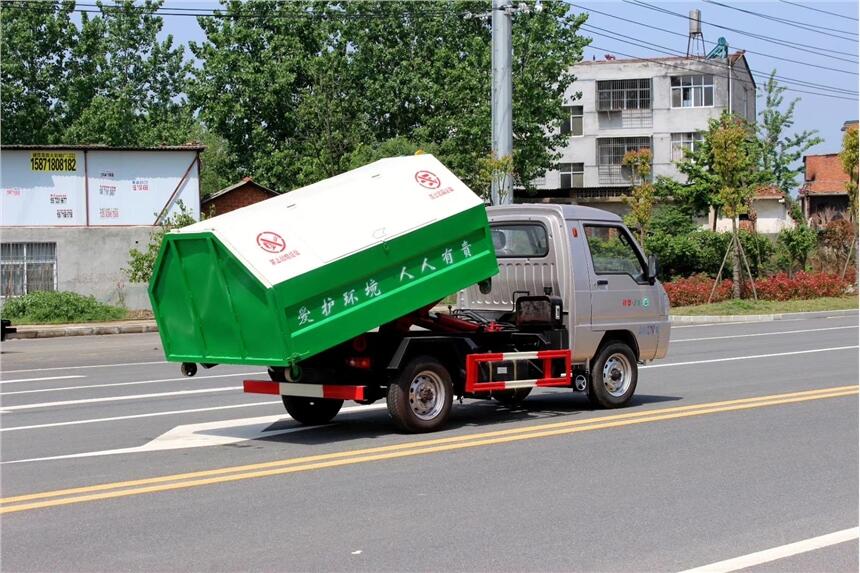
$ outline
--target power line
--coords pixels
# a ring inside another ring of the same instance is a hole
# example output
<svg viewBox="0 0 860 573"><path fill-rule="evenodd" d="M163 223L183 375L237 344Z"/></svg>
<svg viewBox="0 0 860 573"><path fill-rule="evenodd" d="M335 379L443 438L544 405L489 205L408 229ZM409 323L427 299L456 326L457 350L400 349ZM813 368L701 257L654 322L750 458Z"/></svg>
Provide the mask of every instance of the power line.
<svg viewBox="0 0 860 573"><path fill-rule="evenodd" d="M616 15L565 1L566 4L586 11L607 16L622 21L635 24L644 27L660 31L688 39L688 35L668 29L656 26ZM827 70L852 75L860 75L857 72L811 63L789 58L785 58L771 54L752 50L744 48L737 47L738 50L743 50L747 53L754 54L774 59L819 69ZM715 42L705 41L711 45L717 45Z"/></svg>
<svg viewBox="0 0 860 573"><path fill-rule="evenodd" d="M626 43L649 49L656 49L667 55L678 56L683 56L684 53L659 44L638 39L638 43L630 40L625 37L606 29L586 24L585 23L582 27L589 31L598 30L595 34ZM808 82L774 74L775 78L779 79L785 83L799 85L803 87L814 88L850 95L858 95L858 92L835 86L823 85L819 83ZM717 66L722 70L725 66L721 63L710 60L704 59L699 61L705 65ZM770 74L758 70L750 69L751 75L758 77L769 78Z"/></svg>
<svg viewBox="0 0 860 573"><path fill-rule="evenodd" d="M791 5L826 14L842 18L853 21L858 21L858 19L852 17L837 13L824 10L799 3L793 2L786 0L779 0L782 2Z"/></svg>
<svg viewBox="0 0 860 573"><path fill-rule="evenodd" d="M655 58L645 58L606 48L592 44L587 47L607 53L612 53L627 57L637 61L650 62L668 67L701 74L701 71L690 68L669 63L661 59ZM792 88L786 88L787 91L809 94L849 101L856 101L856 98L849 98L836 95L826 94L801 90Z"/></svg>
<svg viewBox="0 0 860 573"><path fill-rule="evenodd" d="M788 42L775 38L713 23L700 20L702 22L718 28L766 41L787 47L797 49L812 49L835 54L846 55L857 59L857 54L824 48L818 46L803 44L796 42ZM686 20L690 20L688 16L661 7L648 4L639 0L622 0L626 3L678 17ZM841 59L853 63L858 63L858 60L847 60L833 56L827 56L836 59Z"/></svg>
<svg viewBox="0 0 860 573"><path fill-rule="evenodd" d="M798 28L851 42L857 42L857 38L847 38L837 34L845 34L858 36L857 32L851 32L843 30L824 27L811 24L807 24L762 13L749 10L735 6L728 5L714 0L702 0L705 2L758 17L766 20L773 21Z"/></svg>

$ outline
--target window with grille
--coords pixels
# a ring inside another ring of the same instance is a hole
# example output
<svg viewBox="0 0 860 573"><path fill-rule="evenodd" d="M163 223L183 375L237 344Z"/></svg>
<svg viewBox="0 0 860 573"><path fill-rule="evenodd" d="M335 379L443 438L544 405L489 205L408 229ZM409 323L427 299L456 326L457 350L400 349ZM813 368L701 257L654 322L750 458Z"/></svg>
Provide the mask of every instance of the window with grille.
<svg viewBox="0 0 860 573"><path fill-rule="evenodd" d="M626 184L630 182L630 173L622 169L623 156L628 152L651 148L651 142L649 137L629 137L627 138L601 138L597 140L598 164L598 175L600 184Z"/></svg>
<svg viewBox="0 0 860 573"><path fill-rule="evenodd" d="M642 109L651 109L651 79L633 79L631 80L606 80L597 82L598 111L608 111Z"/></svg>
<svg viewBox="0 0 860 573"><path fill-rule="evenodd" d="M583 106L563 106L567 116L561 125L561 133L575 136L579 136L583 135Z"/></svg>
<svg viewBox="0 0 860 573"><path fill-rule="evenodd" d="M584 163L563 163L559 165L560 175L560 188L563 189L580 188L584 187Z"/></svg>
<svg viewBox="0 0 860 573"><path fill-rule="evenodd" d="M712 107L714 104L714 86L713 75L708 74L698 75L677 76L671 77L672 104L672 108L697 107Z"/></svg>
<svg viewBox="0 0 860 573"><path fill-rule="evenodd" d="M675 133L671 134L672 154L672 161L678 161L684 159L684 150L688 150L693 153L700 145L703 140L703 134L698 132L688 132L684 133Z"/></svg>
<svg viewBox="0 0 860 573"><path fill-rule="evenodd" d="M56 291L56 243L1 243L0 248L0 292L4 297L17 296L39 291Z"/></svg>

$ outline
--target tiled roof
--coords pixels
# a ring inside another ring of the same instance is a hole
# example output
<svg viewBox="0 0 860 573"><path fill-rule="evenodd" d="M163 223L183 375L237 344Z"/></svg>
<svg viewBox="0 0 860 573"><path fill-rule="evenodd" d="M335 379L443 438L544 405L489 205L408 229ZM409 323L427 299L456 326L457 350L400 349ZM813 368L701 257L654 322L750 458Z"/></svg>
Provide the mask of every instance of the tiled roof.
<svg viewBox="0 0 860 573"><path fill-rule="evenodd" d="M783 199L784 195L780 189L774 186L764 186L757 189L754 198L757 199Z"/></svg>
<svg viewBox="0 0 860 573"><path fill-rule="evenodd" d="M800 191L800 195L809 195L822 194L827 195L847 193L845 186L849 179L843 168L838 154L824 154L822 155L808 155L804 157L805 171L805 182Z"/></svg>
<svg viewBox="0 0 860 573"><path fill-rule="evenodd" d="M209 195L203 199L204 202L208 202L216 198L242 187L249 185L255 187L272 196L277 196L278 193L256 182L250 177L245 176L239 182L215 192Z"/></svg>

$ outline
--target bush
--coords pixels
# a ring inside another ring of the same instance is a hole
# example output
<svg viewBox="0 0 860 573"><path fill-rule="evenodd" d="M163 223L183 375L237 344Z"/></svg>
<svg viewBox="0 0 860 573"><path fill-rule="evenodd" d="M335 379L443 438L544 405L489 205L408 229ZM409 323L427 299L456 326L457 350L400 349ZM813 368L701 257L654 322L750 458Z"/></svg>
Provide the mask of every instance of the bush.
<svg viewBox="0 0 860 573"><path fill-rule="evenodd" d="M852 285L852 279L840 279L838 275L823 273L814 273L798 272L791 278L784 272L771 277L756 280L755 286L759 300L783 301L797 299L811 299L823 297L842 297ZM700 274L663 284L672 307L706 304L715 279L704 274ZM726 279L718 284L712 302L727 300L731 296L732 280ZM753 295L745 282L744 296L749 297Z"/></svg>
<svg viewBox="0 0 860 573"><path fill-rule="evenodd" d="M19 297L7 299L2 308L2 316L18 323L60 323L102 321L122 319L126 316L126 310L121 308L101 303L91 296L85 296L72 292L36 292Z"/></svg>
<svg viewBox="0 0 860 573"><path fill-rule="evenodd" d="M793 273L795 265L799 266L801 271L805 270L806 263L809 255L816 246L818 238L817 233L814 229L803 225L799 225L793 228L785 228L781 230L778 236L778 242L782 248L786 251L789 261L789 276Z"/></svg>
<svg viewBox="0 0 860 573"><path fill-rule="evenodd" d="M731 237L731 233L718 233L707 230L699 230L677 235L670 233L663 225L658 225L656 230L650 234L646 241L648 252L656 255L660 264L660 280L668 280L674 277L685 277L700 273L716 276L725 255ZM774 250L773 242L765 236L741 231L739 235L753 275L757 277L762 273ZM731 275L731 257L729 257L723 271L725 276Z"/></svg>

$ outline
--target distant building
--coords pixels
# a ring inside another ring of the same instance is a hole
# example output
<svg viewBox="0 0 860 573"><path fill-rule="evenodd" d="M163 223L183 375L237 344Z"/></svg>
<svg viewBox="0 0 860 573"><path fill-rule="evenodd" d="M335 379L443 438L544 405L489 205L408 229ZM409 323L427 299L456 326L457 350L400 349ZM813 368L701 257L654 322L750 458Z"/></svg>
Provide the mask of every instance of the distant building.
<svg viewBox="0 0 860 573"><path fill-rule="evenodd" d="M754 218L748 214L740 215L739 220L740 228L763 234L776 234L785 228L791 228L796 225L789 215L787 202L782 192L777 187L770 186L758 188L752 200L752 207L755 214ZM730 231L732 227L731 218L721 217L716 220L715 230L722 232ZM702 226L709 229L713 227L712 213L709 224Z"/></svg>
<svg viewBox="0 0 860 573"><path fill-rule="evenodd" d="M202 199L201 204L201 212L207 217L219 215L253 204L278 195L278 193L255 182L249 177L245 177L240 182L220 190Z"/></svg>
<svg viewBox="0 0 860 573"><path fill-rule="evenodd" d="M44 146L27 145L7 145L0 149L0 228L0 297L13 297L37 291L63 290L93 296L104 302L124 304L131 309L150 308L146 284L129 284L122 270L128 266L130 248L146 249L152 229L177 209L180 201L195 219L199 214L199 154L205 147L194 145L159 147L115 148L97 145Z"/></svg>
<svg viewBox="0 0 860 573"><path fill-rule="evenodd" d="M832 220L846 219L849 205L849 200L846 185L849 180L848 174L844 171L839 155L834 154L810 155L804 156L805 180L799 194L804 214L813 226L821 226Z"/></svg>
<svg viewBox="0 0 860 573"><path fill-rule="evenodd" d="M565 94L565 108L569 115L561 130L571 136L559 164L533 183L539 191L536 198L520 195L523 200L543 200L584 204L620 213L628 211L622 198L630 192L632 174L620 164L626 152L646 148L652 151L653 175L683 179L674 163L683 157L683 149L694 149L702 139L701 131L707 130L709 120L717 118L725 111L730 111L750 121L756 121L755 83L742 50L722 58L680 57L644 59L608 59L604 61L585 61L572 67L576 79Z"/></svg>

